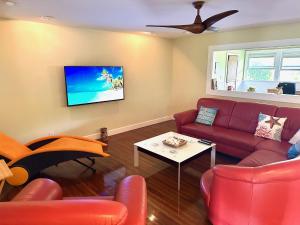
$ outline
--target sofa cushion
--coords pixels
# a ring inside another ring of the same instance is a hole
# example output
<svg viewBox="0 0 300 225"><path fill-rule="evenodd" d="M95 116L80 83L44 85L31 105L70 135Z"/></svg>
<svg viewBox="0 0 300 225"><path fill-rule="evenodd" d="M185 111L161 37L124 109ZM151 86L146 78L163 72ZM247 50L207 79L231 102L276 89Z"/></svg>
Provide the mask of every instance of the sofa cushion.
<svg viewBox="0 0 300 225"><path fill-rule="evenodd" d="M198 123L206 125L212 126L214 121L217 114L218 109L216 108L209 108L201 106L196 119L195 122Z"/></svg>
<svg viewBox="0 0 300 225"><path fill-rule="evenodd" d="M201 98L200 100L199 98L197 105L197 109L199 110L201 106L212 108L217 108L218 110L217 116L216 117L214 121L214 125L224 127L228 127L230 119L235 103L234 101L218 99L206 98Z"/></svg>
<svg viewBox="0 0 300 225"><path fill-rule="evenodd" d="M214 126L207 126L202 124L192 123L191 124L183 125L181 128L181 133L197 138L202 138L207 139L213 141L214 141L214 137L213 136L215 128Z"/></svg>
<svg viewBox="0 0 300 225"><path fill-rule="evenodd" d="M296 133L289 141L290 144L295 144L300 141L300 128Z"/></svg>
<svg viewBox="0 0 300 225"><path fill-rule="evenodd" d="M217 152L220 152L225 154L228 155L232 156L239 159L242 159L246 157L252 153L252 151L246 150L243 148L237 147L232 145L224 144L219 142L216 144L216 148Z"/></svg>
<svg viewBox="0 0 300 225"><path fill-rule="evenodd" d="M264 140L263 138L257 137L250 133L237 130L229 129L218 127L219 128L215 130L218 131L213 134L215 141L218 142L229 145L229 146L233 146L250 151L251 152L255 150L255 146Z"/></svg>
<svg viewBox="0 0 300 225"><path fill-rule="evenodd" d="M256 151L238 163L239 166L251 167L255 167L264 165L281 161L287 160L287 156L285 154L277 152L271 151L265 149L261 149L261 150Z"/></svg>
<svg viewBox="0 0 300 225"><path fill-rule="evenodd" d="M277 152L283 154L287 156L288 149L290 148L291 144L290 144L286 141L281 141L281 142L273 140L266 140L265 138L265 140L261 142L256 146L256 150L265 149L270 151Z"/></svg>
<svg viewBox="0 0 300 225"><path fill-rule="evenodd" d="M278 107L270 105L263 104L251 103L241 102L237 102L234 107L229 124L229 128L231 128L237 130L248 132L253 134L257 126L258 122L258 118L260 113L268 114L269 115L274 116Z"/></svg>
<svg viewBox="0 0 300 225"><path fill-rule="evenodd" d="M258 125L256 129L255 136L257 136L265 138L274 140L281 141L281 134L285 123L287 118L283 118L277 117L272 116L261 113L259 115L259 120Z"/></svg>
<svg viewBox="0 0 300 225"><path fill-rule="evenodd" d="M294 144L289 148L288 153L288 159L293 159L299 156L300 154L300 141L298 141L298 142Z"/></svg>
<svg viewBox="0 0 300 225"><path fill-rule="evenodd" d="M300 126L300 109L296 108L292 108L282 107L277 110L276 115L278 117L286 117L288 118L286 122L285 123L282 133L282 140L289 141L296 133L299 130Z"/></svg>

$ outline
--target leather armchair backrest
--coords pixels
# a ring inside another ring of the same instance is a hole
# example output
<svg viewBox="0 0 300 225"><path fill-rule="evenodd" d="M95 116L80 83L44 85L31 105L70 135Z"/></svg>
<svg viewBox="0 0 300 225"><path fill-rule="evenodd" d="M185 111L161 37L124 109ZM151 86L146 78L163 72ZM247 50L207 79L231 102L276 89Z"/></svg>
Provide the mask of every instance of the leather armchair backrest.
<svg viewBox="0 0 300 225"><path fill-rule="evenodd" d="M214 225L239 225L243 224L252 225L295 225L299 224L300 218L299 210L300 188L300 159L285 161L254 168L249 167L229 166L218 166L214 168L214 174L211 189L209 208L209 217Z"/></svg>

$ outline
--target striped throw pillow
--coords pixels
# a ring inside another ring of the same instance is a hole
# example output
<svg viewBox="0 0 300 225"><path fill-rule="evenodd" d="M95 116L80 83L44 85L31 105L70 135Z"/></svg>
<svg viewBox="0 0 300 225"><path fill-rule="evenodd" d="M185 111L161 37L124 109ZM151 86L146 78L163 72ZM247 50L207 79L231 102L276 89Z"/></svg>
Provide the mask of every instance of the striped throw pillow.
<svg viewBox="0 0 300 225"><path fill-rule="evenodd" d="M218 109L214 108L209 108L201 106L197 117L195 122L198 123L210 126L212 126L216 116Z"/></svg>

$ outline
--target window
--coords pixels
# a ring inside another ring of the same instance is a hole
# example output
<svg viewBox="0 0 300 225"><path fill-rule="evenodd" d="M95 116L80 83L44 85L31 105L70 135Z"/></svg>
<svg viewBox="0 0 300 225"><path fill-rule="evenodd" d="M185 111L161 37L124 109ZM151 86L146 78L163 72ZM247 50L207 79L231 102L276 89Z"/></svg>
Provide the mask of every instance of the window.
<svg viewBox="0 0 300 225"><path fill-rule="evenodd" d="M275 70L275 56L263 56L247 54L248 60L248 64L245 76L246 80L259 81L272 81L274 80Z"/></svg>
<svg viewBox="0 0 300 225"><path fill-rule="evenodd" d="M282 60L282 64L280 72L280 81L289 81L300 82L300 53L299 56L283 56Z"/></svg>
<svg viewBox="0 0 300 225"><path fill-rule="evenodd" d="M246 51L246 66L244 80L255 81L273 81L280 82L278 81L289 82L300 82L300 48L288 48L286 49L275 49L248 51Z"/></svg>

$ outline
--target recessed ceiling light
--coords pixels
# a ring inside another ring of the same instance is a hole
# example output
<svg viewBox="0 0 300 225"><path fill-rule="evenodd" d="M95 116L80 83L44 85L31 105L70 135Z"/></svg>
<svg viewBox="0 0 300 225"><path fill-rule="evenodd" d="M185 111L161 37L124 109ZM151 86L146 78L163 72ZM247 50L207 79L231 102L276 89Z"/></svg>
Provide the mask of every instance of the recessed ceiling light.
<svg viewBox="0 0 300 225"><path fill-rule="evenodd" d="M17 4L15 2L11 1L5 1L5 4L8 6L15 6Z"/></svg>
<svg viewBox="0 0 300 225"><path fill-rule="evenodd" d="M50 16L42 16L38 19L45 21L50 21L54 20L54 17Z"/></svg>

